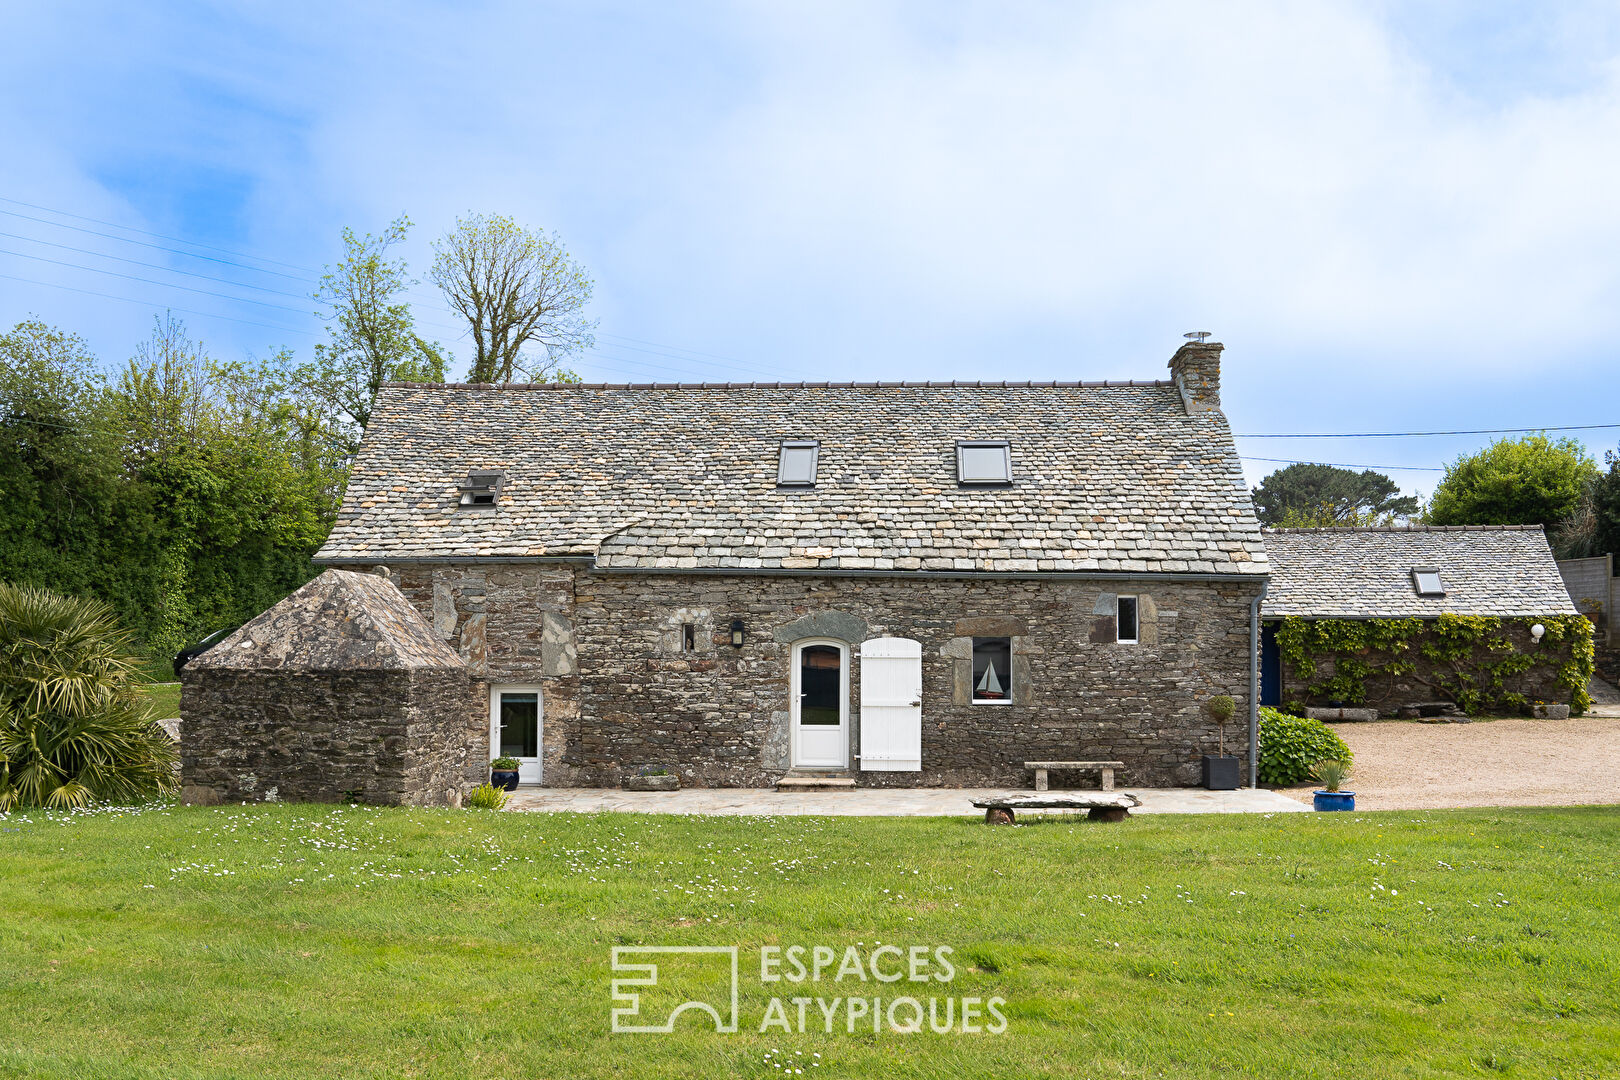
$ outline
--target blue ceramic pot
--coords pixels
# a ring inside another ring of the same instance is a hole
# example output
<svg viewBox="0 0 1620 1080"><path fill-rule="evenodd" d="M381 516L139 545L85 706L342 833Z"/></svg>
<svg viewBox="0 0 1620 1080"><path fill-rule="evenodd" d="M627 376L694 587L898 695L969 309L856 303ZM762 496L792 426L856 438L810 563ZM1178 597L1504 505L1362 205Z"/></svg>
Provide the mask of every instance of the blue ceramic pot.
<svg viewBox="0 0 1620 1080"><path fill-rule="evenodd" d="M519 772L515 770L492 770L491 777L492 786L508 791L514 791L518 785Z"/></svg>
<svg viewBox="0 0 1620 1080"><path fill-rule="evenodd" d="M1353 811L1355 807L1355 792L1328 792L1319 790L1314 793L1314 809L1318 811Z"/></svg>

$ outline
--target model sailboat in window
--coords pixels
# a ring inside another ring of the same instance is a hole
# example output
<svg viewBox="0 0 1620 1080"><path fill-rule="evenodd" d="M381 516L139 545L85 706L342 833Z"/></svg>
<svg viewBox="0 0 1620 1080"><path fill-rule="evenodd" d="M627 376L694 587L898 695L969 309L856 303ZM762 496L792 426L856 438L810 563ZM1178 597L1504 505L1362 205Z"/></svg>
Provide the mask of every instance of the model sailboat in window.
<svg viewBox="0 0 1620 1080"><path fill-rule="evenodd" d="M994 663L986 664L985 673L975 688L979 698L994 699L1004 698L1006 695L996 673Z"/></svg>

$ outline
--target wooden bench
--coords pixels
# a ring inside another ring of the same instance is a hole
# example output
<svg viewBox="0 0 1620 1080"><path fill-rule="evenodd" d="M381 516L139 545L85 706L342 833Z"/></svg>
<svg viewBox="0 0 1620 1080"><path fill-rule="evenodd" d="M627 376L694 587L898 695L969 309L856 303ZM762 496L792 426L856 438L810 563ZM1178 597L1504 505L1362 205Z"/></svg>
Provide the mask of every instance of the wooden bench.
<svg viewBox="0 0 1620 1080"><path fill-rule="evenodd" d="M1114 770L1123 768L1125 763L1118 761L1025 761L1024 768L1035 770L1035 791L1048 791L1048 770L1061 770L1080 771L1101 770L1101 790L1112 791L1114 784Z"/></svg>
<svg viewBox="0 0 1620 1080"><path fill-rule="evenodd" d="M985 824L1013 824L1018 810L1088 810L1088 819L1109 822L1123 821L1129 814L1129 809L1141 804L1133 794L1122 793L1092 794L1077 793L1053 796L1008 795L988 797L972 801L975 807L985 809Z"/></svg>

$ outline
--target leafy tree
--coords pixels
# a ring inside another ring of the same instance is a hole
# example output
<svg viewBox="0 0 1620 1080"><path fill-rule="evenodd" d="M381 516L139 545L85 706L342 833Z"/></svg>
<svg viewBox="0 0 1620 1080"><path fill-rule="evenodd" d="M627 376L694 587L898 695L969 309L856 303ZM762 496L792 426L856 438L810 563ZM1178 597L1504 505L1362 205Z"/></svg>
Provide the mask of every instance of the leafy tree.
<svg viewBox="0 0 1620 1080"><path fill-rule="evenodd" d="M1421 505L1415 496L1401 496L1399 486L1389 477L1371 470L1360 472L1322 464L1296 463L1274 472L1265 478L1252 494L1261 524L1274 527L1308 527L1379 524L1416 513Z"/></svg>
<svg viewBox="0 0 1620 1080"><path fill-rule="evenodd" d="M109 392L81 338L29 319L0 337L0 580L33 581L76 593L90 592L112 599L121 591L116 570L125 545L144 541L140 499L124 481L121 458L122 437L111 414Z"/></svg>
<svg viewBox="0 0 1620 1080"><path fill-rule="evenodd" d="M92 599L63 597L43 589L0 583L0 812L31 806L74 807L97 801L128 803L173 790L174 743L141 705L135 687L140 662L108 604Z"/></svg>
<svg viewBox="0 0 1620 1080"><path fill-rule="evenodd" d="M367 427L377 391L385 381L443 381L448 356L438 343L429 343L415 332L410 306L402 294L417 282L409 277L405 261L389 258L390 250L405 240L412 223L402 214L380 236L358 235L348 227L343 230L344 258L322 276L315 298L331 307L330 343L316 345L314 362L290 368L290 383L322 405L335 423L348 430L350 452L357 446L359 434Z"/></svg>
<svg viewBox="0 0 1620 1080"><path fill-rule="evenodd" d="M333 522L345 477L345 435L285 377L291 361L283 354L262 363L218 363L174 319L160 319L151 338L110 386L76 337L32 321L0 337L0 580L32 584L75 596L94 596L109 604L148 656L170 655L188 640L259 613L314 575L310 559Z"/></svg>
<svg viewBox="0 0 1620 1080"><path fill-rule="evenodd" d="M1431 500L1426 520L1439 525L1526 524L1555 525L1567 519L1578 508L1584 491L1597 474L1596 464L1579 441L1569 438L1551 439L1546 434L1530 434L1517 439L1503 439L1472 455L1464 455L1449 465Z"/></svg>
<svg viewBox="0 0 1620 1080"><path fill-rule="evenodd" d="M1605 453L1606 471L1594 475L1586 487L1573 512L1554 529L1552 536L1553 547L1559 558L1577 558L1597 556L1607 553L1620 553L1620 454L1612 450Z"/></svg>
<svg viewBox="0 0 1620 1080"><path fill-rule="evenodd" d="M566 357L595 343L590 333L596 324L583 315L594 285L582 267L572 261L557 234L528 229L501 215L474 215L458 220L455 228L434 245L436 257L430 274L453 308L467 320L475 350L469 375L472 382L507 382L520 372L533 381L577 381L577 376L561 366Z"/></svg>
<svg viewBox="0 0 1620 1080"><path fill-rule="evenodd" d="M1592 485L1591 492L1597 522L1595 545L1597 552L1620 554L1620 451L1606 451L1605 458L1607 469Z"/></svg>

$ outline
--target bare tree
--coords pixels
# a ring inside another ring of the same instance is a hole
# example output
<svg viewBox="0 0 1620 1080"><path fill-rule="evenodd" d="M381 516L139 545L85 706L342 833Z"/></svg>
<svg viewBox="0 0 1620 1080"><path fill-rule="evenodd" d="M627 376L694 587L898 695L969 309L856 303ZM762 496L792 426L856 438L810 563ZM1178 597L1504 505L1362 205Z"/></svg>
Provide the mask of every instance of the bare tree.
<svg viewBox="0 0 1620 1080"><path fill-rule="evenodd" d="M524 228L503 215L474 215L459 219L455 228L434 246L436 257L430 275L452 306L469 322L474 351L469 378L474 382L508 382L519 372L532 381L575 381L578 377L561 366L566 357L595 343L590 333L596 325L582 314L594 287L583 268L572 261L558 236Z"/></svg>

